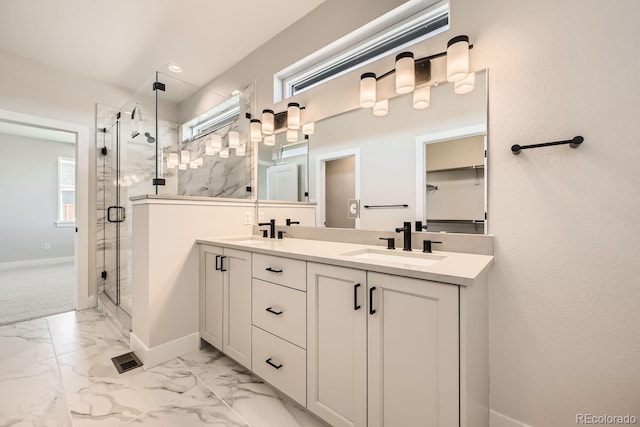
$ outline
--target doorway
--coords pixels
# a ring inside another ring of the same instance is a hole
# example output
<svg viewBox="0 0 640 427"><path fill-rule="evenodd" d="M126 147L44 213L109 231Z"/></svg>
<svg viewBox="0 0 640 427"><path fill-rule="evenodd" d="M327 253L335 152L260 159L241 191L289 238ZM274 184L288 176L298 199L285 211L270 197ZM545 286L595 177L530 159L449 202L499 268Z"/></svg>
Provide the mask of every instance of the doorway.
<svg viewBox="0 0 640 427"><path fill-rule="evenodd" d="M350 210L349 200L358 200L360 196L359 149L345 151L326 154L318 156L316 165L317 171L317 190L319 206L318 213L319 217L317 223L329 228L341 228L358 229L360 225L359 212Z"/></svg>

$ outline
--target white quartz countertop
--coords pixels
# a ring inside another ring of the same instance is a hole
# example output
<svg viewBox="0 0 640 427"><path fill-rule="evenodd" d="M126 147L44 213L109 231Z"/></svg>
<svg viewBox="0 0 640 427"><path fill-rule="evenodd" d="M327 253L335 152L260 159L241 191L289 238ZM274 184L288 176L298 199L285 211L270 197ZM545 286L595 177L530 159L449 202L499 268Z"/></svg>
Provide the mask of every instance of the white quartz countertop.
<svg viewBox="0 0 640 427"><path fill-rule="evenodd" d="M205 238L196 240L198 244L212 245L258 253L340 266L397 275L464 286L471 286L475 279L493 263L494 256L440 251L433 251L432 255L445 257L429 266L423 266L393 261L367 259L346 255L354 252L372 250L385 254L398 255L399 259L407 254L400 249L393 250L386 250L384 246L378 246L291 238L277 239L261 238L254 236L235 236L231 237ZM424 254L419 250L414 250L410 256L427 258L430 254Z"/></svg>

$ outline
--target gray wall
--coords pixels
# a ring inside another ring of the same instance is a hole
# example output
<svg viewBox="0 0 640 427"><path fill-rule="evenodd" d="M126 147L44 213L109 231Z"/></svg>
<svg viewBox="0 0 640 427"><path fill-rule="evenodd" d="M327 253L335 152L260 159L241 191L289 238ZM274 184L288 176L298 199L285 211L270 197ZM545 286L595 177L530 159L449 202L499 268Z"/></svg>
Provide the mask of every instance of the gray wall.
<svg viewBox="0 0 640 427"><path fill-rule="evenodd" d="M2 206L0 210L0 263L26 260L72 256L74 252L74 227L58 228L55 224L58 218L57 186L58 182L58 156L75 158L75 145L0 133L0 175ZM52 246L50 250L43 249L46 242Z"/></svg>

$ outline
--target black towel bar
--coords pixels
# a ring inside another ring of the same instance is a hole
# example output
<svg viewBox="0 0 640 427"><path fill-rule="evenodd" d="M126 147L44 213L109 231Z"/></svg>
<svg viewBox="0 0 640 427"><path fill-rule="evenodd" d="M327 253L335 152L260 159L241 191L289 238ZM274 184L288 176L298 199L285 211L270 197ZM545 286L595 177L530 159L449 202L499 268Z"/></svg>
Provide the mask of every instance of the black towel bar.
<svg viewBox="0 0 640 427"><path fill-rule="evenodd" d="M578 147L585 139L581 136L575 136L573 139L553 142L544 143L527 145L523 146L516 144L511 146L511 150L513 154L519 154L522 150L526 149L543 147L559 145L570 144L571 147L574 148Z"/></svg>

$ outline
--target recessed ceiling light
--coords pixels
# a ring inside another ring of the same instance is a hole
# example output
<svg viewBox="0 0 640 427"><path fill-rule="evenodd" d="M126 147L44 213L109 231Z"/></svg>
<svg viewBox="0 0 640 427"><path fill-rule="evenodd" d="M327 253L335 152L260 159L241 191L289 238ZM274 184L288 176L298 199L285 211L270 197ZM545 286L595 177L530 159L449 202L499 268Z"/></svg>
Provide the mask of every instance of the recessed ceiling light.
<svg viewBox="0 0 640 427"><path fill-rule="evenodd" d="M183 68L182 67L178 65L173 63L170 63L166 65L166 68L170 71L177 73L181 73L183 70Z"/></svg>

